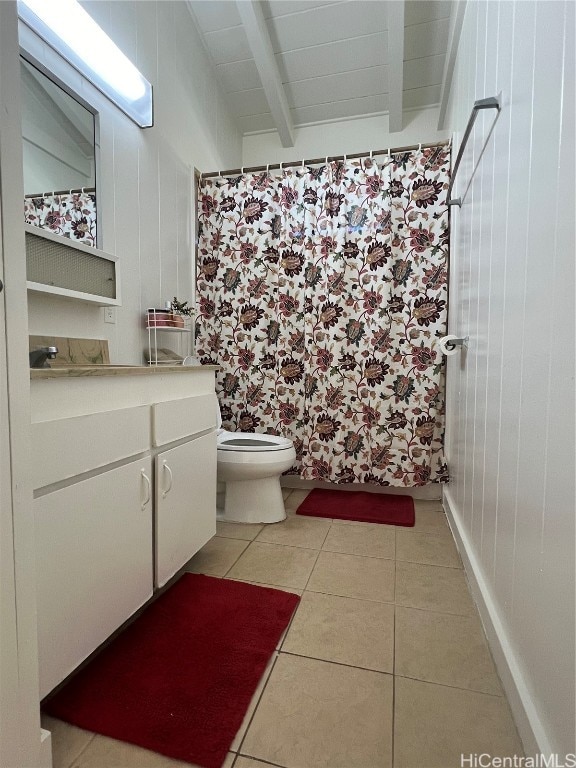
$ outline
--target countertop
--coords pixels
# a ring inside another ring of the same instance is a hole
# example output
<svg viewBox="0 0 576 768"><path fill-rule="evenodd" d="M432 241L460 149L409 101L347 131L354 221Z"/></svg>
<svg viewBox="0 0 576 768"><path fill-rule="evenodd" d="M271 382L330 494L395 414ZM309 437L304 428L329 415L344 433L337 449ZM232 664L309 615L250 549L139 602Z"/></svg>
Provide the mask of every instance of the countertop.
<svg viewBox="0 0 576 768"><path fill-rule="evenodd" d="M40 379L58 379L101 376L119 376L152 375L169 373L188 374L194 374L200 371L218 371L220 366L214 365L188 366L176 365L141 366L121 365L77 365L72 366L48 368L30 369L30 376L31 380Z"/></svg>

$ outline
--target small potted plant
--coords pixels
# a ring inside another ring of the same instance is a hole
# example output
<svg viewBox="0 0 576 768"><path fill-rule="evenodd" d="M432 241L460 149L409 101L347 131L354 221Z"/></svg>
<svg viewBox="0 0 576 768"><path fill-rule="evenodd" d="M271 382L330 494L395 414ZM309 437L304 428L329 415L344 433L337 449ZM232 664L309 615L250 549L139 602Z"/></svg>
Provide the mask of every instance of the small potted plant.
<svg viewBox="0 0 576 768"><path fill-rule="evenodd" d="M192 317L194 314L194 309L188 305L188 301L181 302L174 296L170 307L172 315L171 320L173 326L178 327L184 327L185 323L185 317Z"/></svg>

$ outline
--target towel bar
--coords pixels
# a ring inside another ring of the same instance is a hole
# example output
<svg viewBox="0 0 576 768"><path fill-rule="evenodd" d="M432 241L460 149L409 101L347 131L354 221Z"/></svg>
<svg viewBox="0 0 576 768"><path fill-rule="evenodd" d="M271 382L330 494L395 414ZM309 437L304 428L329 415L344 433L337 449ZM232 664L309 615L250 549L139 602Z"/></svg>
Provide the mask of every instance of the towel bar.
<svg viewBox="0 0 576 768"><path fill-rule="evenodd" d="M461 197L455 198L450 197L452 190L463 154L479 111L485 109L496 109L499 113L500 109L500 103L498 97L491 97L475 101L459 150L448 189L447 195L448 199L448 206L455 205L461 207L463 200Z"/></svg>

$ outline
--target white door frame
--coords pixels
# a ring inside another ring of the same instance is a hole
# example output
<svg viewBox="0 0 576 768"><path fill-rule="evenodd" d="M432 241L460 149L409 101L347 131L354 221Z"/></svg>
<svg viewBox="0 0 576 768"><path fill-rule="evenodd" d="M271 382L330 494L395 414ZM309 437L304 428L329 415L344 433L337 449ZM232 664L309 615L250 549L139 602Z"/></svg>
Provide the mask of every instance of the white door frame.
<svg viewBox="0 0 576 768"><path fill-rule="evenodd" d="M16 1L0 1L0 277L5 287L0 294L0 765L4 768L50 768L51 760L49 735L41 735L39 710L34 541L30 471L30 428L27 297L24 234L19 52Z"/></svg>

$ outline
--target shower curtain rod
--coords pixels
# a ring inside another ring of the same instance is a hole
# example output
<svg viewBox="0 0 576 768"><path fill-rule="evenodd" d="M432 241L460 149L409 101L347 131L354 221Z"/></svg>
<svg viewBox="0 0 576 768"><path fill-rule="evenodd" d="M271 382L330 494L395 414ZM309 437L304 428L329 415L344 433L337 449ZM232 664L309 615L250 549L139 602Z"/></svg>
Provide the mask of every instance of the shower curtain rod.
<svg viewBox="0 0 576 768"><path fill-rule="evenodd" d="M88 193L95 192L97 188L93 187L82 187L84 188L72 189L68 189L48 192L44 192L24 195L24 199L30 198L34 198L50 196L54 196L68 194L78 194L87 192Z"/></svg>
<svg viewBox="0 0 576 768"><path fill-rule="evenodd" d="M422 143L375 151L325 157L312 159L269 164L260 166L245 167L222 171L218 171L206 173L199 173L199 178L209 178L221 176L229 176L241 174L245 172L250 172L265 171L287 167L295 167L348 159L354 159L379 155L395 154L416 149L439 147L450 145L450 140L430 143Z"/></svg>

